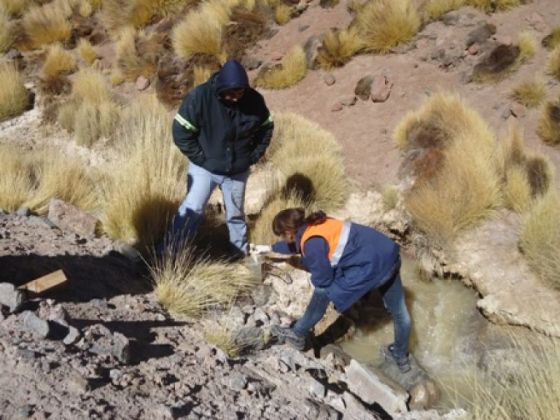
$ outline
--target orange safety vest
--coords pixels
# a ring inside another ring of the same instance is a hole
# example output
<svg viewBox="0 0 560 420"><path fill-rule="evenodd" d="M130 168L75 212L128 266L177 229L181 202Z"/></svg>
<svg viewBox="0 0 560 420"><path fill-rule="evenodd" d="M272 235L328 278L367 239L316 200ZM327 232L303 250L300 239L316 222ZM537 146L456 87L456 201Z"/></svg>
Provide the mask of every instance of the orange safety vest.
<svg viewBox="0 0 560 420"><path fill-rule="evenodd" d="M348 239L351 223L346 221L331 218L327 218L323 223L315 225L309 225L305 230L301 238L300 245L302 255L304 255L304 244L306 240L314 236L319 236L326 240L329 248L329 252L328 256L331 266L336 266L340 260Z"/></svg>

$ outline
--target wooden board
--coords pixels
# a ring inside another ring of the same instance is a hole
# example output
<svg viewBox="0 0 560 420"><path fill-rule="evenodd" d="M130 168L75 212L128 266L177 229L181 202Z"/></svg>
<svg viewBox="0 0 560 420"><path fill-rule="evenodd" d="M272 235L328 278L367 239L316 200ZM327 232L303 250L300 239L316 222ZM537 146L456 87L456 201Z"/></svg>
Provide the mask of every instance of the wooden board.
<svg viewBox="0 0 560 420"><path fill-rule="evenodd" d="M39 294L51 289L64 283L67 282L67 278L62 270L58 270L51 273L31 281L19 287L19 289L27 290L36 294Z"/></svg>

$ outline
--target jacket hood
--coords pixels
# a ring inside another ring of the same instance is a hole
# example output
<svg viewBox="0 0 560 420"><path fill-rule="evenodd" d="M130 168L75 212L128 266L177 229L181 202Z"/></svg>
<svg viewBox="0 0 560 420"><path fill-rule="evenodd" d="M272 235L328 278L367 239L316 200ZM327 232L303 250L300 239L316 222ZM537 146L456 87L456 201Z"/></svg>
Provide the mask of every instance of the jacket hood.
<svg viewBox="0 0 560 420"><path fill-rule="evenodd" d="M241 64L235 60L230 60L225 63L217 74L215 80L217 93L219 94L226 90L232 89L247 88L249 87L249 83L247 73Z"/></svg>

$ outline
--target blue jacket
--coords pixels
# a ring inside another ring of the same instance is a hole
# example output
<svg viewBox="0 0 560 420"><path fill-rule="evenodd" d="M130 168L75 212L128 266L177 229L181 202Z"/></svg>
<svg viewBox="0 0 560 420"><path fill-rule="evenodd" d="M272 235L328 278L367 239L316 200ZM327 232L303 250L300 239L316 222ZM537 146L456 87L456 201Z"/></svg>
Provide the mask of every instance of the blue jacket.
<svg viewBox="0 0 560 420"><path fill-rule="evenodd" d="M400 246L383 234L372 228L362 225L352 223L349 238L339 263L332 268L328 256L328 244L322 237L316 236L309 238L304 244L304 255L301 262L311 274L311 281L315 287L324 288L330 300L334 303L337 310L342 313L349 308L369 291L379 287L395 269L400 262ZM301 227L296 233L296 244L289 244L284 241L277 242L272 247L275 252L286 253L301 253L299 246L305 227Z"/></svg>
<svg viewBox="0 0 560 420"><path fill-rule="evenodd" d="M221 70L210 77L207 82L196 87L185 97L174 120L172 130L175 144L191 161L213 173L221 175L231 175L243 172L263 156L271 140L273 129L272 118L262 96L249 86L246 72L237 61L232 60L225 63ZM226 89L245 88L245 94L237 104L230 104L221 99L220 93Z"/></svg>

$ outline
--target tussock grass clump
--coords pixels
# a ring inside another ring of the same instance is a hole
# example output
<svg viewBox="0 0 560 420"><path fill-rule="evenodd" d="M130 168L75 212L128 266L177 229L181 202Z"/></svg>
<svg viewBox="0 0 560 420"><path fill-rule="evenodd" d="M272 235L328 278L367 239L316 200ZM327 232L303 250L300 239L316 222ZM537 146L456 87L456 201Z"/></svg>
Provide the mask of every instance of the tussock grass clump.
<svg viewBox="0 0 560 420"><path fill-rule="evenodd" d="M456 10L465 5L466 0L428 0L423 6L422 11L425 15L424 21L436 20L445 14L451 11Z"/></svg>
<svg viewBox="0 0 560 420"><path fill-rule="evenodd" d="M87 147L91 147L99 138L109 138L115 133L120 116L120 108L114 103L110 101L105 101L97 104L85 101L79 107L75 115L73 129L77 144Z"/></svg>
<svg viewBox="0 0 560 420"><path fill-rule="evenodd" d="M87 69L81 69L76 75L73 81L72 88L72 94L79 99L93 103L100 103L112 100L111 99L111 92L109 86L102 73L94 69L85 68Z"/></svg>
<svg viewBox="0 0 560 420"><path fill-rule="evenodd" d="M474 68L472 77L474 81L483 83L484 82L496 82L504 79L517 69L522 62L520 58L521 56L520 46L500 44L480 60Z"/></svg>
<svg viewBox="0 0 560 420"><path fill-rule="evenodd" d="M467 4L485 11L490 12L507 10L518 6L524 3L524 0L467 0Z"/></svg>
<svg viewBox="0 0 560 420"><path fill-rule="evenodd" d="M28 7L33 4L32 0L0 0L0 7L2 7L12 16L21 16Z"/></svg>
<svg viewBox="0 0 560 420"><path fill-rule="evenodd" d="M13 29L13 25L10 20L10 16L0 3L0 54L8 50L12 45L14 41Z"/></svg>
<svg viewBox="0 0 560 420"><path fill-rule="evenodd" d="M503 188L504 199L504 203L507 208L520 213L525 211L530 205L532 200L531 187L528 180L526 171L523 167L517 166L512 166L505 171L505 184Z"/></svg>
<svg viewBox="0 0 560 420"><path fill-rule="evenodd" d="M356 25L366 49L370 51L385 53L400 43L408 41L416 34L420 27L421 21L416 9L411 0L379 0L366 3L357 13L354 23Z"/></svg>
<svg viewBox="0 0 560 420"><path fill-rule="evenodd" d="M10 212L15 211L23 205L29 197L33 188L32 168L28 161L23 157L21 151L13 146L0 144L0 208Z"/></svg>
<svg viewBox="0 0 560 420"><path fill-rule="evenodd" d="M186 161L177 148L170 142L171 132L170 116L154 96L148 95L142 97L124 111L122 121L116 134L118 159L111 171L113 175L111 183L104 188L104 207L102 219L103 228L111 237L120 239L145 251L161 239L184 193L185 184L184 179Z"/></svg>
<svg viewBox="0 0 560 420"><path fill-rule="evenodd" d="M284 25L290 21L291 17L292 10L291 7L285 4L280 2L274 9L274 18L275 22L279 25Z"/></svg>
<svg viewBox="0 0 560 420"><path fill-rule="evenodd" d="M363 49L364 45L356 27L351 27L347 29L334 29L327 32L323 37L322 43L318 51L318 62L320 66L325 69L330 69L334 67L340 67L350 61L353 56Z"/></svg>
<svg viewBox="0 0 560 420"><path fill-rule="evenodd" d="M537 133L542 140L546 143L553 144L560 144L560 99L557 100L549 102L546 105L543 109L540 117L537 129Z"/></svg>
<svg viewBox="0 0 560 420"><path fill-rule="evenodd" d="M555 48L560 45L560 27L557 27L552 30L550 34L543 38L542 42L541 42L543 46L549 50L553 50Z"/></svg>
<svg viewBox="0 0 560 420"><path fill-rule="evenodd" d="M64 43L71 37L72 27L67 14L70 7L69 4L62 1L55 1L57 2L48 3L42 6L35 6L29 9L23 16L22 25L26 38L25 45L32 49L38 48L44 45L56 42Z"/></svg>
<svg viewBox="0 0 560 420"><path fill-rule="evenodd" d="M208 343L224 351L228 356L233 358L239 356L243 349L243 345L242 345L236 341L236 332L233 326L232 326L212 320L206 320L203 324L203 331L204 337Z"/></svg>
<svg viewBox="0 0 560 420"><path fill-rule="evenodd" d="M441 158L433 160L435 167L429 170L423 169L424 176L418 177L414 185L405 195L405 205L419 228L436 240L446 243L462 230L472 226L485 217L498 205L500 198L499 175L495 168L495 139L488 127L479 115L464 104L458 96L441 93L432 97L417 111L407 114L395 129L394 137L398 145L406 152L420 150L415 159L417 160L435 151Z"/></svg>
<svg viewBox="0 0 560 420"><path fill-rule="evenodd" d="M150 41L143 32L136 33L133 28L126 28L121 33L116 45L117 60L116 63L122 74L128 80L136 80L139 76L143 76L149 78L155 74L157 66L158 55L153 53L146 52L141 54L137 47L137 42L146 43Z"/></svg>
<svg viewBox="0 0 560 420"><path fill-rule="evenodd" d="M544 80L541 78L535 78L531 80L526 80L522 82L514 88L511 94L513 99L527 107L531 108L539 106L546 96L546 90Z"/></svg>
<svg viewBox="0 0 560 420"><path fill-rule="evenodd" d="M560 290L560 255L558 251L560 248L560 198L557 190L552 189L535 203L530 210L522 226L520 237L520 246L532 270L545 282L556 289Z"/></svg>
<svg viewBox="0 0 560 420"><path fill-rule="evenodd" d="M23 78L14 65L10 63L0 61L0 79L2 82L2 89L0 89L0 121L14 117L22 113L29 104L29 95L27 90L24 85Z"/></svg>
<svg viewBox="0 0 560 420"><path fill-rule="evenodd" d="M71 52L64 49L59 43L48 46L47 55L44 63L41 69L41 78L46 81L57 78L60 74L67 74L72 72L77 68L75 59Z"/></svg>
<svg viewBox="0 0 560 420"><path fill-rule="evenodd" d="M533 34L529 31L523 31L519 33L518 40L518 44L520 52L519 55L519 60L523 63L529 60L535 55L537 47L537 43L536 39Z"/></svg>
<svg viewBox="0 0 560 420"><path fill-rule="evenodd" d="M556 417L560 404L560 343L557 338L534 334L530 337L515 336L512 331L512 346L508 352L508 368L504 373L504 364L499 362L493 363L485 371L473 378L473 395L469 400L469 405L465 408L472 414L472 418L483 420L537 419L542 420Z"/></svg>
<svg viewBox="0 0 560 420"><path fill-rule="evenodd" d="M282 89L290 87L294 85L304 78L308 70L305 53L302 47L298 45L289 50L283 58L280 65L269 68L263 68L256 77L254 81L255 86L270 89Z"/></svg>
<svg viewBox="0 0 560 420"><path fill-rule="evenodd" d="M547 63L547 69L548 73L555 77L556 79L560 80L560 46L556 46L549 55Z"/></svg>
<svg viewBox="0 0 560 420"><path fill-rule="evenodd" d="M196 256L188 246L173 250L174 256L157 259L150 269L155 285L155 293L158 301L172 313L195 317L199 317L209 310L218 306L230 304L238 296L254 287L255 281L249 269L240 264L236 264L220 261L212 261Z"/></svg>
<svg viewBox="0 0 560 420"><path fill-rule="evenodd" d="M80 58L88 65L92 65L98 57L97 53L88 39L81 38L78 43L77 47Z"/></svg>

